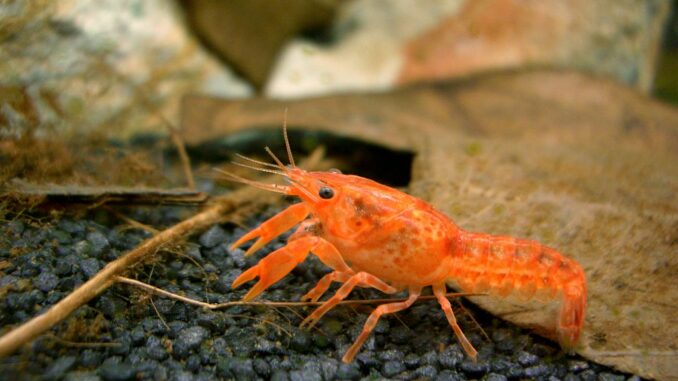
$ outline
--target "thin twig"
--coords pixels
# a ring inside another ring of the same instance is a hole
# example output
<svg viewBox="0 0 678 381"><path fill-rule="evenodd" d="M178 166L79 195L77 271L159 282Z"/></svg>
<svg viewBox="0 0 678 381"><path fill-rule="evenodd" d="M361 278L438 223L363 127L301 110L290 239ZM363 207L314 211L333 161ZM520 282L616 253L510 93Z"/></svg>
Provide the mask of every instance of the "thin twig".
<svg viewBox="0 0 678 381"><path fill-rule="evenodd" d="M164 116L160 116L164 121L170 133L171 138L173 143L177 149L187 183L187 187L190 189L196 189L195 184L193 173L191 167L190 159L186 151L185 145L183 139L178 132Z"/></svg>
<svg viewBox="0 0 678 381"><path fill-rule="evenodd" d="M46 337L62 345L70 347L81 348L105 348L118 347L122 345L117 342L75 342L67 340L62 339L55 335L49 334L51 335L46 335Z"/></svg>
<svg viewBox="0 0 678 381"><path fill-rule="evenodd" d="M121 276L117 276L113 279L118 282L135 286L141 288L157 295L163 296L197 306L212 310L226 308L236 306L256 306L279 307L297 307L318 306L324 304L324 301L310 302L285 302L263 301L233 301L222 303L209 303L190 298L167 291L140 281ZM400 298L392 299L372 299L350 300L344 300L338 303L340 305L363 305L387 303L406 301L408 298ZM445 295L450 298L466 297L471 296L483 296L487 294L473 293L449 293ZM433 300L437 298L432 295L427 296L420 296L418 301L429 300Z"/></svg>
<svg viewBox="0 0 678 381"><path fill-rule="evenodd" d="M73 291L42 314L35 317L8 332L0 338L0 358L8 356L67 317L75 310L103 292L115 282L114 278L146 258L155 254L164 246L180 240L193 233L207 228L228 218L229 214L241 209L275 202L279 197L272 193L263 192L247 187L239 189L217 199L202 212L171 227L146 240L134 249L108 264L93 277ZM310 168L317 167L323 155L323 150L317 149L307 160L306 166Z"/></svg>
<svg viewBox="0 0 678 381"><path fill-rule="evenodd" d="M492 341L489 336L479 323L473 316L464 306L461 302L460 300L456 300L456 303L464 314L471 319L471 321L475 324L477 328L479 328L483 336L486 338L487 342L492 342Z"/></svg>
<svg viewBox="0 0 678 381"><path fill-rule="evenodd" d="M127 216L119 212L113 208L109 206L104 206L105 209L132 227L140 229L148 232L149 233L155 235L161 231L149 225L142 223Z"/></svg>

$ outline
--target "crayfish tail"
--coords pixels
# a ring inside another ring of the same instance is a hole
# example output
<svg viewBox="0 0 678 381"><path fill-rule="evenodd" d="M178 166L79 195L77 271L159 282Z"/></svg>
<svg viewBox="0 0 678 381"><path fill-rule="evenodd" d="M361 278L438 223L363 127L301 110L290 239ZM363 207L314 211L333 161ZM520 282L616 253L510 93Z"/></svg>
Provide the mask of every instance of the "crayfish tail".
<svg viewBox="0 0 678 381"><path fill-rule="evenodd" d="M557 330L558 340L562 348L566 350L572 349L578 341L584 322L586 299L586 283L582 273L581 279L572 281L565 287L563 304L561 308Z"/></svg>
<svg viewBox="0 0 678 381"><path fill-rule="evenodd" d="M454 264L450 274L449 281L456 283L463 291L472 293L483 292L502 297L511 295L523 300L536 300L544 302L562 297L556 328L559 341L563 348L572 348L578 340L583 324L586 301L586 283L583 270L575 260L564 256L555 250L535 241L510 237L465 232L462 236L461 244L454 256Z"/></svg>

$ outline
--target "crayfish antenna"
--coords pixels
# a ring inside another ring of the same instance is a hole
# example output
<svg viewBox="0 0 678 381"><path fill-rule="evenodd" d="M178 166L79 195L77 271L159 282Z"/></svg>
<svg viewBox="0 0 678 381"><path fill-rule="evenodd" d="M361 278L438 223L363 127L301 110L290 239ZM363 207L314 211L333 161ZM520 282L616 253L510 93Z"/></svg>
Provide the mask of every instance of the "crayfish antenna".
<svg viewBox="0 0 678 381"><path fill-rule="evenodd" d="M296 165L293 157L289 140L287 130L287 121L288 109L286 106L284 114L283 130L284 140L286 148L289 161L292 167L296 167Z"/></svg>
<svg viewBox="0 0 678 381"><path fill-rule="evenodd" d="M244 163L233 161L230 162L233 164L242 167L255 170L262 172L277 174L284 176L288 175L284 172L278 170L258 167Z"/></svg>
<svg viewBox="0 0 678 381"><path fill-rule="evenodd" d="M278 166L277 165L258 160L245 156L239 153L235 153L236 156L247 161L267 167L278 168Z"/></svg>
<svg viewBox="0 0 678 381"><path fill-rule="evenodd" d="M253 186L257 188L278 193L284 194L288 194L289 190L288 186L276 184L269 184L256 181L244 178L219 168L215 168L213 169L225 176L229 180Z"/></svg>
<svg viewBox="0 0 678 381"><path fill-rule="evenodd" d="M267 145L265 148L265 149L267 153L271 156L281 170L286 171L288 170L285 166L272 151Z"/></svg>

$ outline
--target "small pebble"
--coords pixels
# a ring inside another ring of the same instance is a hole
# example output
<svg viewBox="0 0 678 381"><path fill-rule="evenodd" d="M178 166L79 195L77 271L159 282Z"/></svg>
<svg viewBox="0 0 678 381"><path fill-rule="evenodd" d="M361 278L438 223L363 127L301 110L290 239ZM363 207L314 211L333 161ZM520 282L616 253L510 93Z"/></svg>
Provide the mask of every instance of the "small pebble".
<svg viewBox="0 0 678 381"><path fill-rule="evenodd" d="M204 233L200 236L199 241L201 245L207 248L212 248L227 240L227 235L225 231L218 225L214 225Z"/></svg>
<svg viewBox="0 0 678 381"><path fill-rule="evenodd" d="M518 355L517 360L522 366L527 367L535 364L539 361L539 357L531 353L523 351L521 351Z"/></svg>
<svg viewBox="0 0 678 381"><path fill-rule="evenodd" d="M101 381L101 377L92 371L73 371L75 372L69 372L62 381Z"/></svg>
<svg viewBox="0 0 678 381"><path fill-rule="evenodd" d="M446 347L444 351L439 354L438 359L439 363L445 368L450 369L454 369L464 358L464 354L460 351L456 345Z"/></svg>
<svg viewBox="0 0 678 381"><path fill-rule="evenodd" d="M197 348L209 335L209 332L204 328L200 326L194 326L189 328L183 329L173 343L173 353L180 357L185 357L189 354L190 350Z"/></svg>
<svg viewBox="0 0 678 381"><path fill-rule="evenodd" d="M90 242L86 240L82 240L75 244L74 249L75 254L80 257L85 257L89 256L92 252L93 248L91 243Z"/></svg>
<svg viewBox="0 0 678 381"><path fill-rule="evenodd" d="M232 377L239 380L250 380L256 377L256 374L253 367L251 359L231 358L224 358L217 365L217 367L219 374L227 378Z"/></svg>
<svg viewBox="0 0 678 381"><path fill-rule="evenodd" d="M148 357L154 360L158 361L162 361L168 357L168 353L166 347L162 343L160 339L155 336L149 336L146 342L146 349Z"/></svg>
<svg viewBox="0 0 678 381"><path fill-rule="evenodd" d="M382 368L382 374L386 377L393 377L398 374L406 370L404 363L400 360L390 360L385 362Z"/></svg>
<svg viewBox="0 0 678 381"><path fill-rule="evenodd" d="M290 379L288 374L289 373L283 370L276 370L271 377L271 381L289 381Z"/></svg>
<svg viewBox="0 0 678 381"><path fill-rule="evenodd" d="M404 363L407 368L412 369L417 368L420 364L420 357L413 353L409 353L404 359Z"/></svg>
<svg viewBox="0 0 678 381"><path fill-rule="evenodd" d="M524 372L525 376L532 378L536 378L538 377L545 376L550 373L549 372L549 367L543 364L540 365L532 366L525 369Z"/></svg>
<svg viewBox="0 0 678 381"><path fill-rule="evenodd" d="M169 381L193 381L194 379L193 374L188 371L180 370L175 372L170 376Z"/></svg>
<svg viewBox="0 0 678 381"><path fill-rule="evenodd" d="M489 367L487 363L479 361L475 362L471 361L472 360L467 359L460 364L460 368L464 373L470 377L479 377L483 375L489 371Z"/></svg>
<svg viewBox="0 0 678 381"><path fill-rule="evenodd" d="M430 365L426 365L419 368L414 371L414 374L418 377L424 379L432 379L437 376L438 372L438 371L434 366Z"/></svg>
<svg viewBox="0 0 678 381"><path fill-rule="evenodd" d="M494 373L490 373L485 376L484 376L482 380L485 381L506 381L508 380L507 376L500 374Z"/></svg>
<svg viewBox="0 0 678 381"><path fill-rule="evenodd" d="M582 360L570 360L568 363L568 371L576 373L585 370L589 368L589 366L587 362Z"/></svg>
<svg viewBox="0 0 678 381"><path fill-rule="evenodd" d="M58 380L64 377L65 373L69 371L76 363L76 357L72 356L65 356L67 357L62 357L53 362L47 369L42 377L45 381Z"/></svg>
<svg viewBox="0 0 678 381"><path fill-rule="evenodd" d="M437 381L461 381L467 379L453 370L443 370L443 371L439 373L437 377L434 379Z"/></svg>
<svg viewBox="0 0 678 381"><path fill-rule="evenodd" d="M133 366L129 364L125 363L105 363L97 370L102 379L106 381L126 381L131 380L135 378L136 372Z"/></svg>
<svg viewBox="0 0 678 381"><path fill-rule="evenodd" d="M271 370L272 370L270 365L268 362L261 358L257 358L253 360L253 367L256 373L260 376L267 379L272 376L271 375Z"/></svg>
<svg viewBox="0 0 678 381"><path fill-rule="evenodd" d="M53 290L57 286L59 282L59 278L54 274L48 271L42 271L38 276L35 281L36 287L40 290L44 292L48 292Z"/></svg>
<svg viewBox="0 0 678 381"><path fill-rule="evenodd" d="M601 372L598 376L598 381L624 381L625 377L621 375L618 375L607 372Z"/></svg>
<svg viewBox="0 0 678 381"><path fill-rule="evenodd" d="M14 234L19 235L24 232L25 226L22 220L14 220L12 221L11 221L6 225Z"/></svg>
<svg viewBox="0 0 678 381"><path fill-rule="evenodd" d="M357 365L355 361L347 364L341 363L337 369L336 376L338 379L347 380L356 380L360 378L362 374L358 365Z"/></svg>
<svg viewBox="0 0 678 381"><path fill-rule="evenodd" d="M97 259L95 258L88 258L80 261L80 268L85 277L90 278L97 274L101 268Z"/></svg>

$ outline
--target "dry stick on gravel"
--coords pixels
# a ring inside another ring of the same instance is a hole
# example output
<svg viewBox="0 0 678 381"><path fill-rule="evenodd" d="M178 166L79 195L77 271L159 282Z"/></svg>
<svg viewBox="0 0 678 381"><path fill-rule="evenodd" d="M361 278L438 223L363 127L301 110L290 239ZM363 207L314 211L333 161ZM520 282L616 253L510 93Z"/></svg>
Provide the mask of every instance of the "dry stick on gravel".
<svg viewBox="0 0 678 381"><path fill-rule="evenodd" d="M44 313L35 317L10 331L0 338L0 358L8 356L67 317L76 309L94 298L116 282L116 277L145 258L157 253L164 245L173 243L187 236L228 218L229 213L240 212L244 209L254 209L263 204L272 203L280 199L279 195L254 189L250 187L243 187L229 194L216 198L213 203L202 212L163 231L145 241L137 247L121 257L109 263L93 277L50 308ZM317 168L320 164L324 152L320 149L316 149L306 161L304 166L308 168Z"/></svg>
<svg viewBox="0 0 678 381"><path fill-rule="evenodd" d="M116 276L115 281L135 286L160 296L164 296L173 299L189 304L212 310L226 308L236 306L256 306L279 307L293 307L316 306L324 304L324 301L310 302L285 302L263 301L234 301L222 303L209 303L190 298L170 292L140 281L120 276ZM344 300L338 303L340 305L359 305L398 302L407 300L407 298L392 298L390 299L374 299ZM473 296L483 296L488 295L483 293L449 293L445 295L449 298L453 298ZM420 301L437 299L432 294L425 296L421 296L416 300Z"/></svg>

